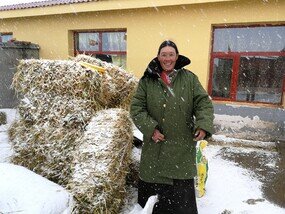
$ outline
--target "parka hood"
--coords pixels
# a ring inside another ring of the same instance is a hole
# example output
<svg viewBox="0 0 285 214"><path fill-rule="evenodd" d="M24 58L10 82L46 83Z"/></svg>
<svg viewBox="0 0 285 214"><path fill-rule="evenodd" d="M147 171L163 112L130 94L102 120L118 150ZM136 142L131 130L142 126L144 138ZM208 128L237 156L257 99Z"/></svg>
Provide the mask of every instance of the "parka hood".
<svg viewBox="0 0 285 214"><path fill-rule="evenodd" d="M163 70L161 66L159 60L158 62L158 57L155 57L148 65L144 73L143 78L148 76L149 77L157 79L162 71ZM179 55L174 68L175 69L177 70L183 68L185 66L190 64L191 63L190 59L182 55Z"/></svg>

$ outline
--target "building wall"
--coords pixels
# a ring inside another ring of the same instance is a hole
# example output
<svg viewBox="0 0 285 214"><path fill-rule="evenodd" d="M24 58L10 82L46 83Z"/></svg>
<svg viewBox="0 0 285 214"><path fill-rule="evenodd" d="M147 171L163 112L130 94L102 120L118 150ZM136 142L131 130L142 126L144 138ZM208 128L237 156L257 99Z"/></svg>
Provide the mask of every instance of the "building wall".
<svg viewBox="0 0 285 214"><path fill-rule="evenodd" d="M285 23L285 1L271 0L264 1L260 0L238 0L202 1L180 0L174 1L168 0L162 1L114 0L77 4L31 9L26 9L19 11L10 11L0 12L0 32L12 32L17 40L33 42L40 45L40 57L48 59L66 59L74 54L73 45L73 30L100 30L121 28L127 30L127 70L140 77L143 73L149 61L156 56L158 47L163 40L172 39L177 43L180 53L189 57L192 62L187 68L197 74L203 86L207 89L209 70L209 63L211 47L211 29L212 25L255 24L276 24ZM229 110L226 105L216 102L215 109L217 115L226 115L231 113L223 112ZM249 112L251 116L256 112L256 116L261 118L262 111L256 111L249 105ZM284 115L283 109L270 106L269 109L277 110L278 114ZM231 128L232 123L221 123L217 127ZM223 111L218 111L220 105L224 105ZM242 120L245 128L250 124ZM275 127L279 127L280 123L275 121ZM268 106L259 105L259 107L266 109ZM262 120L265 127L268 121ZM282 103L285 107L285 96ZM284 123L283 125L283 136L284 134Z"/></svg>

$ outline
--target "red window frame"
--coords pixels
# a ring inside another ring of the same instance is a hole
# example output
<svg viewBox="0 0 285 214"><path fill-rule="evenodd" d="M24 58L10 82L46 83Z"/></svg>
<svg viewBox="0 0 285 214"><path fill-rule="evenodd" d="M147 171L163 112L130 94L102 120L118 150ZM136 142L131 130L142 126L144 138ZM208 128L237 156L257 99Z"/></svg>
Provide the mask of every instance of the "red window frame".
<svg viewBox="0 0 285 214"><path fill-rule="evenodd" d="M208 91L209 95L211 95L213 100L220 101L227 101L240 102L264 104L277 105L282 105L284 97L285 89L285 77L283 77L283 84L282 89L283 89L280 103L274 103L255 101L241 101L236 99L237 95L238 87L238 78L240 62L240 57L249 56L284 56L285 58L285 52L234 52L230 51L224 52L214 52L214 30L220 28L225 28L223 29L230 28L246 27L265 26L274 26L272 25L260 25L240 26L236 26L232 25L234 26L212 26L212 44L211 49L210 64L210 68L208 86ZM214 63L214 59L216 58L229 59L233 59L233 64L231 80L230 94L230 98L217 97L213 97L212 94L213 81ZM283 25L277 25L280 26L285 26Z"/></svg>
<svg viewBox="0 0 285 214"><path fill-rule="evenodd" d="M102 37L103 33L123 32L125 33L127 32L126 29L117 29L115 30L94 30L78 31L74 31L74 56L78 55L79 54L85 54L89 55L96 54L106 54L110 55L114 54L117 55L126 55L127 53L127 51L103 51L102 48ZM98 33L99 35L99 51L81 51L77 49L77 42L78 34L80 33Z"/></svg>

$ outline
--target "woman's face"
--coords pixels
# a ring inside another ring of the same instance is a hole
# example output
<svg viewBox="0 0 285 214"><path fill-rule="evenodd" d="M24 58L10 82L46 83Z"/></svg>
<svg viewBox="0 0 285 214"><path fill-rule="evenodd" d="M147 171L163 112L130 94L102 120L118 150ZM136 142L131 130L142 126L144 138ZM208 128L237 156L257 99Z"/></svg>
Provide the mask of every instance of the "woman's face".
<svg viewBox="0 0 285 214"><path fill-rule="evenodd" d="M178 57L178 55L173 47L169 46L167 46L163 48L160 50L159 56L158 54L158 59L160 63L163 70L166 71L170 72L174 69L176 61Z"/></svg>

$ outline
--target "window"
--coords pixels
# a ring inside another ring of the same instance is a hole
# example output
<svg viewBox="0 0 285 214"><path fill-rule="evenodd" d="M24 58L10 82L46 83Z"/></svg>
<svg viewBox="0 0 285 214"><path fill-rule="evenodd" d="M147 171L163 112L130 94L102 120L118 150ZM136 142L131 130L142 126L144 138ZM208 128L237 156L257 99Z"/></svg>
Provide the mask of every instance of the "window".
<svg viewBox="0 0 285 214"><path fill-rule="evenodd" d="M236 27L213 27L213 44L211 56L210 67L209 92L214 100L221 100L238 101L260 103L281 104L282 100L282 93L284 93L285 75L285 26L269 26L258 26Z"/></svg>
<svg viewBox="0 0 285 214"><path fill-rule="evenodd" d="M0 42L7 42L12 39L13 36L12 33L0 33Z"/></svg>
<svg viewBox="0 0 285 214"><path fill-rule="evenodd" d="M114 64L123 68L126 68L126 31L89 31L87 32L75 32L75 55L84 53L100 59L104 61L110 62Z"/></svg>

